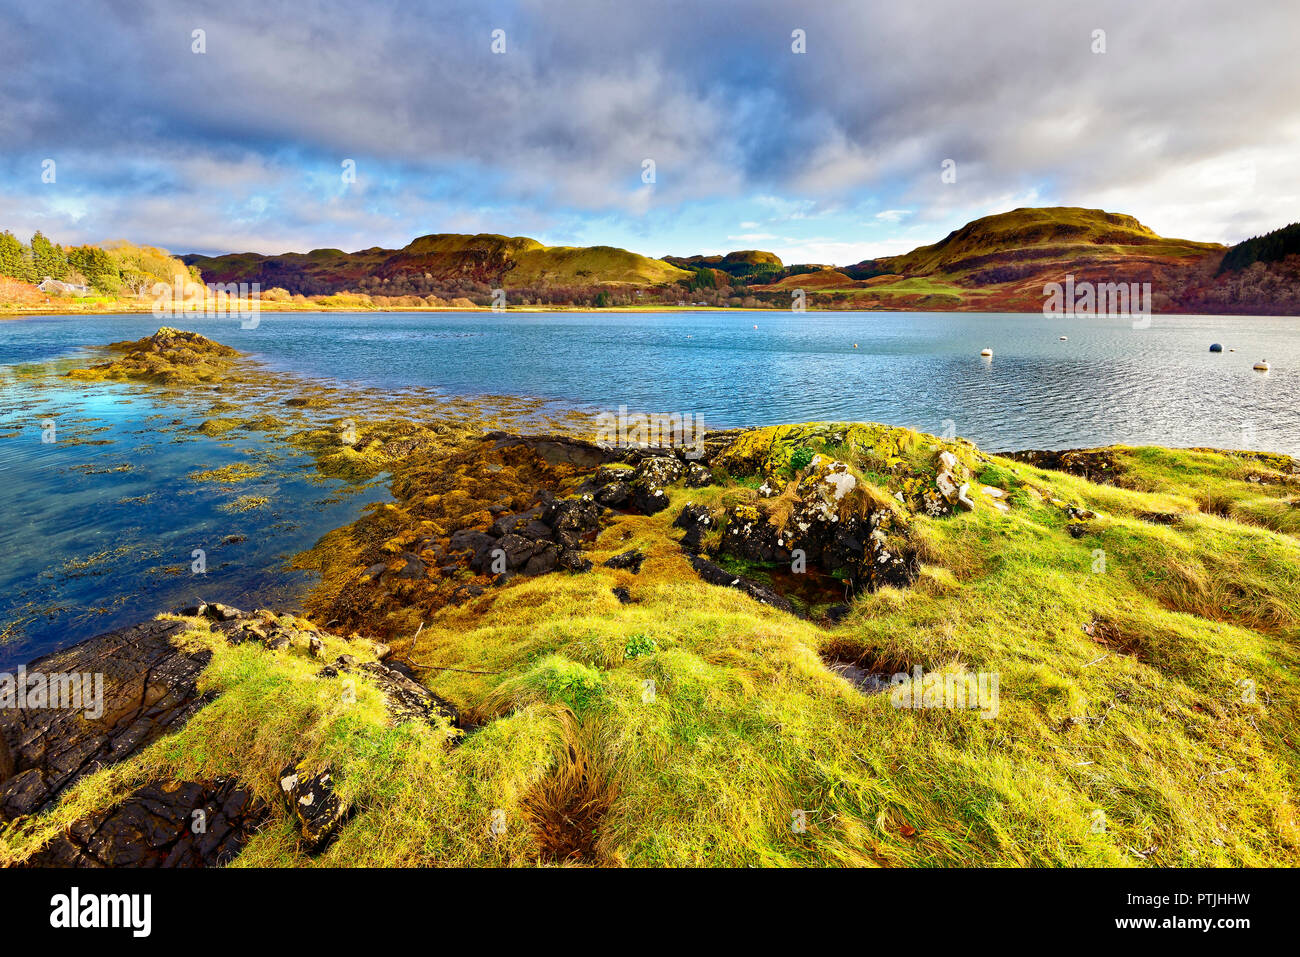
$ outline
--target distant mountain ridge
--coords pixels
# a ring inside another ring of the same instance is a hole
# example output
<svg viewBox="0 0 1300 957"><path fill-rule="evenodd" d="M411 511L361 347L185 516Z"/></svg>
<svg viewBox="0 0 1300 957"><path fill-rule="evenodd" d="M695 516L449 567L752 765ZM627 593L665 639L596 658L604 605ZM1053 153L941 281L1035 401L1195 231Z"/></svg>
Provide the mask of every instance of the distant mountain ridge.
<svg viewBox="0 0 1300 957"><path fill-rule="evenodd" d="M903 254L862 261L850 266L785 265L774 253L751 249L712 255L648 257L621 248L547 246L531 238L496 235L433 234L417 238L398 251L376 247L349 253L334 248L270 256L251 253L181 257L212 282L260 282L263 290L280 287L293 294L316 296L348 291L388 297L417 296L465 297L486 305L494 288L506 288L510 304L625 305L695 303L752 307L789 305L799 289L813 308L960 311L1036 311L1042 307L1045 286L1072 274L1077 280L1104 283L1151 282L1157 311L1293 314L1300 312L1300 254L1292 254L1295 226L1228 248L1220 244L1162 237L1130 215L1076 207L1019 208L974 220L938 241Z"/></svg>
<svg viewBox="0 0 1300 957"><path fill-rule="evenodd" d="M548 247L534 239L493 234L435 234L419 237L398 251L376 247L348 254L335 248L269 256L252 253L238 253L219 256L186 255L182 261L197 266L209 282L260 282L263 289L281 287L292 293L315 295L354 291L425 295L443 291L478 292L498 286L553 288L557 287L654 286L688 278L690 274L674 265L611 246L573 247Z"/></svg>

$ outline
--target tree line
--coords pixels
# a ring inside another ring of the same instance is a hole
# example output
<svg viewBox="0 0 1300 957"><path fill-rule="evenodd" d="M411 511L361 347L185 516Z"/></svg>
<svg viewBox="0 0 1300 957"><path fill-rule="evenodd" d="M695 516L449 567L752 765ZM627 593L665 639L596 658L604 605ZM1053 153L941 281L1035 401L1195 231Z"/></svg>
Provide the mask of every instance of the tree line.
<svg viewBox="0 0 1300 957"><path fill-rule="evenodd" d="M161 249L131 244L120 240L112 241L101 246L87 245L64 247L50 240L38 230L25 245L8 229L0 234L0 275L31 283L38 283L47 278L86 286L103 295L145 295L156 282L173 282L178 274L197 281L200 277L197 269L188 266Z"/></svg>

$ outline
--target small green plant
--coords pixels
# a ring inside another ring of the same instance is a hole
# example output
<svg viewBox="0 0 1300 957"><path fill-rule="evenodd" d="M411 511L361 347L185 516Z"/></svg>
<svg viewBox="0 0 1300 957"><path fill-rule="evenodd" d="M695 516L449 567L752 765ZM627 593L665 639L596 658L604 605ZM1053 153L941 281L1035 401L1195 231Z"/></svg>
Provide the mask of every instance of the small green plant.
<svg viewBox="0 0 1300 957"><path fill-rule="evenodd" d="M582 713L603 693L604 681L600 672L594 668L577 662L559 661L545 678L545 689L549 698L567 703L575 712Z"/></svg>
<svg viewBox="0 0 1300 957"><path fill-rule="evenodd" d="M624 654L625 659L633 659L652 654L657 650L657 642L651 637L638 633L628 638Z"/></svg>
<svg viewBox="0 0 1300 957"><path fill-rule="evenodd" d="M789 464L792 471L797 473L808 467L812 461L814 453L811 449L805 446L801 446L796 448L792 451Z"/></svg>

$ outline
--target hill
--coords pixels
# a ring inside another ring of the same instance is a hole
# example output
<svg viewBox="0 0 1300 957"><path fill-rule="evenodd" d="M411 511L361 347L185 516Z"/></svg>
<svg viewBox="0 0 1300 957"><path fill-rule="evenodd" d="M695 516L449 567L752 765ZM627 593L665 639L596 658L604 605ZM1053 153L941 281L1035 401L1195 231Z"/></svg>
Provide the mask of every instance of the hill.
<svg viewBox="0 0 1300 957"><path fill-rule="evenodd" d="M1151 282L1157 310L1168 310L1183 305L1188 287L1199 282L1208 265L1212 271L1223 257L1223 245L1162 237L1130 215L1074 207L1023 208L974 220L935 243L904 254L864 261L835 272L822 271L809 278L787 276L766 288L775 291L799 286L818 291L817 305L829 298L842 308L876 308L972 311L1036 311L1042 307L1044 284L1061 281L1070 273L1080 281L1103 283Z"/></svg>
<svg viewBox="0 0 1300 957"><path fill-rule="evenodd" d="M1224 249L1218 244L1163 238L1131 216L1073 207L1023 208L974 220L933 245L921 247L904 255L874 260L874 264L890 272L905 275L941 275L948 279L969 278L976 282L990 278L985 273L992 267L1005 267L1008 263L1056 265L1060 263L1087 264L1120 260L1198 257Z"/></svg>
<svg viewBox="0 0 1300 957"><path fill-rule="evenodd" d="M681 268L694 271L704 267L723 272L734 278L759 276L782 272L784 267L781 259L773 253L759 250L740 250L723 255L696 255L688 257L665 256L662 260Z"/></svg>
<svg viewBox="0 0 1300 957"><path fill-rule="evenodd" d="M199 268L208 282L260 282L263 289L280 287L294 294L317 295L347 291L401 295L482 295L494 288L524 289L536 292L599 287L651 287L689 278L688 272L668 263L610 246L576 247L548 247L533 239L492 234L436 234L419 237L398 251L376 247L350 253L335 248L268 256L248 252L218 256L186 255L184 261Z"/></svg>

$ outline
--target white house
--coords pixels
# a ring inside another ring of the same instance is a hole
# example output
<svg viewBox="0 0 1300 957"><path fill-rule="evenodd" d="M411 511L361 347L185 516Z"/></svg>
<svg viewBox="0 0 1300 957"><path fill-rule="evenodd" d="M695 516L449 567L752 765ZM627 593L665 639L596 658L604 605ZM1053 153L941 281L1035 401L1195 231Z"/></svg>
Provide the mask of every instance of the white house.
<svg viewBox="0 0 1300 957"><path fill-rule="evenodd" d="M70 294L84 296L90 294L89 286L58 281L47 276L36 287L43 292Z"/></svg>

